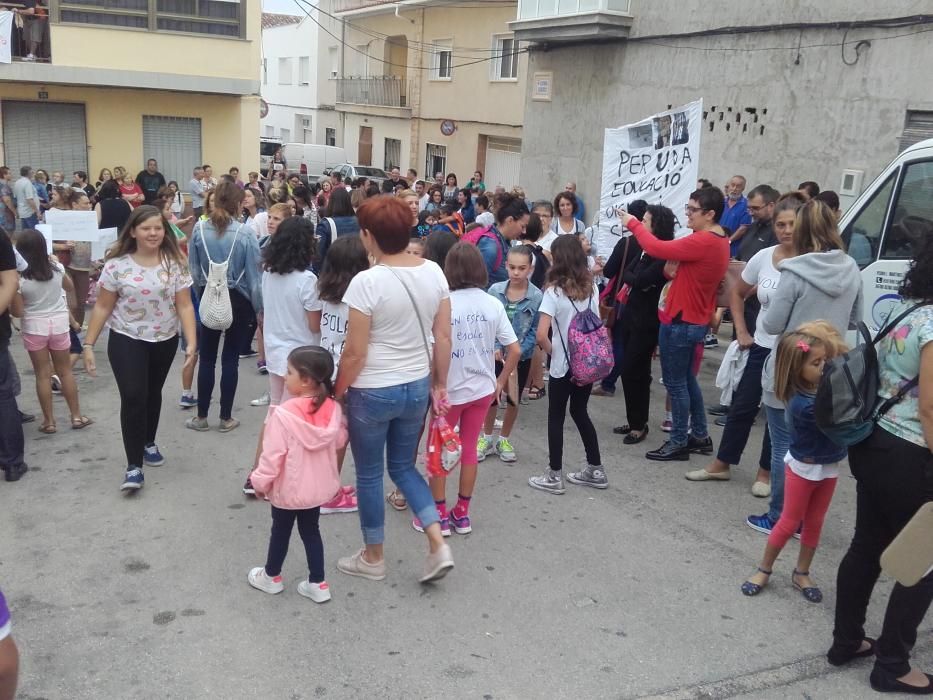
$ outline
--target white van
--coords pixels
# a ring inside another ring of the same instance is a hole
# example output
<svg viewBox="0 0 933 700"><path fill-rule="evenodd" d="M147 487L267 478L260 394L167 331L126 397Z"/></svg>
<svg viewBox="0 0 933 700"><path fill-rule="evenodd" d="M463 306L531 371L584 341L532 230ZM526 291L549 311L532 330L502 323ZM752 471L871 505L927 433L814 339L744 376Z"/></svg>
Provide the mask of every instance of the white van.
<svg viewBox="0 0 933 700"><path fill-rule="evenodd" d="M346 150L342 147L313 144L293 143L287 143L283 145L283 154L286 160L288 173L298 173L303 182L315 181L324 174L325 170L347 162Z"/></svg>
<svg viewBox="0 0 933 700"><path fill-rule="evenodd" d="M842 217L840 228L849 253L857 262L861 270L864 296L863 318L871 330L877 330L887 317L891 308L899 299L898 290L911 258L911 241L917 237L933 235L933 139L918 143L902 152L864 191Z"/></svg>

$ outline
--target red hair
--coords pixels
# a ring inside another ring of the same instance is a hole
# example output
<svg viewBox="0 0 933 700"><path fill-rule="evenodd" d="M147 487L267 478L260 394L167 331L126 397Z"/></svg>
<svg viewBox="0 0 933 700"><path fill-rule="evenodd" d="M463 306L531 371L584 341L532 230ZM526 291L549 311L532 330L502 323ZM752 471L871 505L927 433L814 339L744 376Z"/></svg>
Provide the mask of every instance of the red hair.
<svg viewBox="0 0 933 700"><path fill-rule="evenodd" d="M357 210L357 218L360 228L369 231L383 253L392 255L403 252L407 247L411 236L412 222L411 209L403 201L392 195L380 195L366 199Z"/></svg>

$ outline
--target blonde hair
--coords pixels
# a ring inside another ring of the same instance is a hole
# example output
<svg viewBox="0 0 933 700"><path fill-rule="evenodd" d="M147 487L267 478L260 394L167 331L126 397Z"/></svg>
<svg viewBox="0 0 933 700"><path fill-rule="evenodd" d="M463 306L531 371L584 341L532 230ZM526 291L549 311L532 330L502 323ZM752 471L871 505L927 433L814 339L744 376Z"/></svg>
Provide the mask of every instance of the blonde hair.
<svg viewBox="0 0 933 700"><path fill-rule="evenodd" d="M410 196L412 197L419 198L416 192L410 189L405 189L397 192L396 195L399 199L403 199Z"/></svg>
<svg viewBox="0 0 933 700"><path fill-rule="evenodd" d="M823 349L827 360L845 352L847 347L838 331L828 322L820 320L804 323L793 331L784 334L780 339L776 349L774 392L777 398L786 403L796 394L812 391L813 387L805 385L801 376L803 367L813 350L819 348Z"/></svg>
<svg viewBox="0 0 933 700"><path fill-rule="evenodd" d="M812 252L824 252L834 250L846 250L838 230L838 224L835 216L830 208L820 200L813 199L802 206L798 211L794 229L793 240L797 255L801 255Z"/></svg>
<svg viewBox="0 0 933 700"><path fill-rule="evenodd" d="M351 193L350 199L352 208L355 210L359 208L361 205L367 198L365 191L361 188L355 188Z"/></svg>
<svg viewBox="0 0 933 700"><path fill-rule="evenodd" d="M112 178L119 181L125 179L127 175L126 169L122 166L118 166L113 169L112 174Z"/></svg>
<svg viewBox="0 0 933 700"><path fill-rule="evenodd" d="M291 208L289 204L283 203L275 203L269 207L267 211L269 214L274 213L281 215L283 219L291 218Z"/></svg>

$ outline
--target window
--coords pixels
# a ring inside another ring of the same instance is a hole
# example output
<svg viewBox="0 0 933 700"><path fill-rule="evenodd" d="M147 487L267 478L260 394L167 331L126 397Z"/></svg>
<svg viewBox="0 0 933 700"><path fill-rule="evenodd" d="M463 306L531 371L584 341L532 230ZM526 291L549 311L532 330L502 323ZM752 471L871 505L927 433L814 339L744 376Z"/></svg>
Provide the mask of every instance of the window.
<svg viewBox="0 0 933 700"><path fill-rule="evenodd" d="M329 146L336 146L336 129L332 128L325 128L325 144Z"/></svg>
<svg viewBox="0 0 933 700"><path fill-rule="evenodd" d="M933 198L929 195L933 189L933 161L920 161L907 164L897 193L891 208L891 224L885 233L881 249L881 259L911 259L913 242L933 235Z"/></svg>
<svg viewBox="0 0 933 700"><path fill-rule="evenodd" d="M338 48L335 46L330 46L328 51L330 70L330 78L337 78L339 73L339 59Z"/></svg>
<svg viewBox="0 0 933 700"><path fill-rule="evenodd" d="M274 138L274 130L275 132L274 126L269 125L265 125L265 137L270 138ZM268 154L271 155L273 154Z"/></svg>
<svg viewBox="0 0 933 700"><path fill-rule="evenodd" d="M431 79L438 80L450 80L452 76L452 42L449 40L435 40L432 45L432 54Z"/></svg>
<svg viewBox="0 0 933 700"><path fill-rule="evenodd" d="M292 58L278 58L278 85L292 85Z"/></svg>
<svg viewBox="0 0 933 700"><path fill-rule="evenodd" d="M290 129L282 128L280 134L280 138L283 143L291 142L291 133Z"/></svg>
<svg viewBox="0 0 933 700"><path fill-rule="evenodd" d="M923 111L909 110L906 115L904 129L899 139L899 150L902 151L911 146L922 141L933 137L933 112L929 111Z"/></svg>
<svg viewBox="0 0 933 700"><path fill-rule="evenodd" d="M63 23L100 25L141 29L201 34L222 37L236 37L245 38L245 3L238 0L60 0L57 7L59 21Z"/></svg>
<svg viewBox="0 0 933 700"><path fill-rule="evenodd" d="M263 76L262 81L263 85L268 85L268 59L263 57L262 64L262 74Z"/></svg>
<svg viewBox="0 0 933 700"><path fill-rule="evenodd" d="M884 226L893 187L898 173L892 173L858 215L849 225L842 235L848 251L860 267L864 268L874 260Z"/></svg>
<svg viewBox="0 0 933 700"><path fill-rule="evenodd" d="M498 36L494 38L493 48L494 50L494 59L491 63L492 69L492 80L517 80L518 74L518 61L519 57L518 48L518 42L511 36Z"/></svg>
<svg viewBox="0 0 933 700"><path fill-rule="evenodd" d="M298 61L299 73L299 85L309 85L310 79L310 57L304 56L306 57L299 57Z"/></svg>
<svg viewBox="0 0 933 700"><path fill-rule="evenodd" d="M446 147L442 145L437 145L428 143L426 146L426 156L425 179L428 180L433 177L436 173L447 173L446 162L447 157L446 152Z"/></svg>
<svg viewBox="0 0 933 700"><path fill-rule="evenodd" d="M392 138L385 138L384 153L384 169L388 172L394 167L400 167L401 157L401 140Z"/></svg>

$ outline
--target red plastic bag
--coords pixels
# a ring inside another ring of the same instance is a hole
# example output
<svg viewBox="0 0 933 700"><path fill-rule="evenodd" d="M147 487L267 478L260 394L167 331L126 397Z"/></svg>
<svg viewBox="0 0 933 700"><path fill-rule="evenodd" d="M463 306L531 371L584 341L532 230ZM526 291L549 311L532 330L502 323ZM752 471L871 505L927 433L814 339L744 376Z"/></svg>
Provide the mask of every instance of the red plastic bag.
<svg viewBox="0 0 933 700"><path fill-rule="evenodd" d="M461 443L459 437L448 424L443 417L435 417L431 422L427 439L427 447L425 459L426 468L429 476L444 476L460 464L461 452Z"/></svg>

